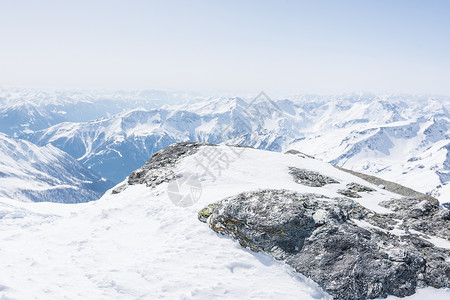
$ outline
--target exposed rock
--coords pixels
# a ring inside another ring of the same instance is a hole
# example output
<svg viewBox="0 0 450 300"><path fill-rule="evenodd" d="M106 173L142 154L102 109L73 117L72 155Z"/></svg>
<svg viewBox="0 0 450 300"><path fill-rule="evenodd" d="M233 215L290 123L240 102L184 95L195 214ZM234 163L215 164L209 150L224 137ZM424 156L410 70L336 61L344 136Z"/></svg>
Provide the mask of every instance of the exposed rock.
<svg viewBox="0 0 450 300"><path fill-rule="evenodd" d="M408 230L412 229L421 232L425 234L437 236L449 240L450 238L450 211L445 209L441 209L438 205L434 205L426 200L423 200L411 198L404 198L400 199L380 202L380 206L386 207L395 212L395 218L402 221L398 226L399 229Z"/></svg>
<svg viewBox="0 0 450 300"><path fill-rule="evenodd" d="M313 187L321 187L327 184L339 183L338 181L330 177L326 176L314 171L310 171L305 169L301 169L294 167L289 167L289 174L290 174L294 177L294 181L297 183Z"/></svg>
<svg viewBox="0 0 450 300"><path fill-rule="evenodd" d="M212 209L215 208L216 205L214 204L210 204L205 208L199 211L198 214L198 219L202 222L206 223L207 220L212 213Z"/></svg>
<svg viewBox="0 0 450 300"><path fill-rule="evenodd" d="M346 190L340 189L336 192L338 193L345 196L353 198L361 198L361 196L354 191L353 191L349 189L344 189Z"/></svg>
<svg viewBox="0 0 450 300"><path fill-rule="evenodd" d="M199 212L199 220L208 223L211 229L219 233L228 235L237 240L241 245L254 251L264 251L279 260L283 260L297 271L309 277L321 286L336 299L369 299L391 295L402 297L413 294L416 287L431 286L438 288L450 286L450 273L449 250L436 247L422 235L410 233L407 226L413 228L421 222L428 222L428 229L420 231L426 234L435 234L443 238L450 227L449 215L436 205L429 206L418 199L411 206L411 199L392 200L384 202L384 206L392 210L392 214L382 215L369 210L349 198L335 198L331 199L315 194L303 194L282 190L264 190L255 192L248 192L224 199L207 207ZM397 227L405 230L404 234L396 235L388 231ZM417 208L422 213L414 213Z"/></svg>
<svg viewBox="0 0 450 300"><path fill-rule="evenodd" d="M120 193L125 190L128 186L125 182L124 184L119 185L115 187L112 191L112 194L116 194Z"/></svg>
<svg viewBox="0 0 450 300"><path fill-rule="evenodd" d="M341 189L336 192L340 194L351 198L361 198L361 196L356 192L368 192L375 191L375 190L366 186L352 182L346 185L347 189Z"/></svg>
<svg viewBox="0 0 450 300"><path fill-rule="evenodd" d="M346 172L361 178L375 185L379 186L383 186L382 188L394 193L407 197L424 200L427 200L434 205L438 205L439 201L435 198L431 196L418 192L412 189L390 181L384 180L375 176L369 175L354 171L343 168L342 167L334 166L338 169Z"/></svg>
<svg viewBox="0 0 450 300"><path fill-rule="evenodd" d="M286 150L285 154L290 154L297 155L303 158L308 158L315 159L315 157L304 153L294 149L292 149L287 151Z"/></svg>
<svg viewBox="0 0 450 300"><path fill-rule="evenodd" d="M252 149L256 149L255 147L248 145L232 144L227 144L227 146L234 147L243 148Z"/></svg>
<svg viewBox="0 0 450 300"><path fill-rule="evenodd" d="M128 185L141 184L145 183L148 187L154 187L164 182L168 182L171 180L175 179L175 175L173 171L175 164L185 157L196 153L200 147L206 145L213 146L215 145L204 143L176 143L152 155L149 161L140 168L134 171L128 176Z"/></svg>
<svg viewBox="0 0 450 300"><path fill-rule="evenodd" d="M346 185L347 189L351 190L355 192L371 192L375 191L375 190L369 187L356 183L353 182Z"/></svg>

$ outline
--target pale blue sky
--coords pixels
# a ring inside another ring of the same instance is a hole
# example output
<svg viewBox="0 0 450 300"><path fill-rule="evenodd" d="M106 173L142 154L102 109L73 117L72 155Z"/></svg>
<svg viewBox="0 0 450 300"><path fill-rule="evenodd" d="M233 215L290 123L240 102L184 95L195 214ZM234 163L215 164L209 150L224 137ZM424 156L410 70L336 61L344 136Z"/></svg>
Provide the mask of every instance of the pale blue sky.
<svg viewBox="0 0 450 300"><path fill-rule="evenodd" d="M450 95L450 1L379 0L339 1L231 1L113 1L60 1L42 1L0 0L0 86L100 89L169 89L210 92L239 93L255 93L262 90L272 94L357 92L361 91L378 92L437 93Z"/></svg>

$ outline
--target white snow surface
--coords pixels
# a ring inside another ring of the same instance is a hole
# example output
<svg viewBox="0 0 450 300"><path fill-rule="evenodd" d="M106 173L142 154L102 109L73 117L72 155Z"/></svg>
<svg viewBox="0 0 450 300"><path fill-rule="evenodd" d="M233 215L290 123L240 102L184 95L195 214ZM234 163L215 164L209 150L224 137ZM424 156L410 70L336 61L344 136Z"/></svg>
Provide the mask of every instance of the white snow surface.
<svg viewBox="0 0 450 300"><path fill-rule="evenodd" d="M90 184L94 181L99 181L102 179L91 172L71 156L51 145L40 147L30 142L18 139L13 139L0 132L0 196L14 199L22 201L42 201L65 202L85 202L91 200L97 199L102 195L99 193L90 189Z"/></svg>
<svg viewBox="0 0 450 300"><path fill-rule="evenodd" d="M230 238L216 234L205 224L197 221L197 212L206 205L236 193L263 188L283 188L304 192L312 192L334 196L337 188L350 181L372 186L323 162L298 156L246 149L233 159L234 149L227 147L206 147L194 155L186 158L175 169L178 176L189 172L201 179L202 191L200 199L190 207L180 207L173 204L166 195L167 184L161 184L155 190L142 185L130 186L122 192L114 195L108 192L98 201L79 204L26 203L0 197L0 270L0 298L11 299L179 299L332 299L313 282L292 271L290 267L264 254L248 251ZM341 180L340 184L330 185L320 188L311 188L296 184L288 173L288 166L295 166L317 171ZM198 160L208 165L204 159L211 158L210 148L221 151L221 158L228 156L230 160L219 173L198 166ZM427 288L406 299L449 299L450 290ZM394 196L386 191L377 189L373 194L382 197ZM369 195L359 203L374 208Z"/></svg>
<svg viewBox="0 0 450 300"><path fill-rule="evenodd" d="M381 201L402 197L380 188L346 172L341 171L329 164L318 160L291 154L285 154L254 149L223 146L205 146L195 154L184 159L175 170L176 175L191 174L202 182L202 194L199 202L201 208L212 202L237 194L243 191L249 191L261 189L284 189L304 193L316 193L330 197L344 197L336 192L346 188L346 184L353 182L365 185L375 189L375 192L365 193L364 197L355 199L360 204L379 213L387 213L391 211L378 205ZM317 172L338 180L340 184L328 184L321 188L305 186L294 182L293 177L289 173L289 167L295 167ZM213 157L219 158L211 162ZM202 198L209 202L202 202Z"/></svg>
<svg viewBox="0 0 450 300"><path fill-rule="evenodd" d="M188 141L250 145L257 148L280 152L293 148L321 159L353 170L371 174L396 182L434 196L442 202L450 202L450 114L450 98L441 96L417 95L386 95L356 94L329 96L304 95L270 101L266 99L215 97L193 101L182 104L176 101L171 105L158 106L162 101L144 101L148 97L162 99L163 94L153 93L116 94L105 96L113 102L101 102L102 97L86 94L63 95L51 93L35 94L13 92L4 94L3 105L0 98L0 129L8 133L24 133L22 137L40 145L52 144L71 155L100 175L115 182L122 181L131 170L143 164L151 154L175 142ZM59 114L53 115L43 103L52 103L52 98L59 110L68 111L68 116ZM24 98L19 108L11 104L20 97ZM135 100L126 105L116 100L125 98ZM41 100L33 107L32 96ZM121 172L114 169L118 164L122 166ZM80 100L89 99L89 106Z"/></svg>

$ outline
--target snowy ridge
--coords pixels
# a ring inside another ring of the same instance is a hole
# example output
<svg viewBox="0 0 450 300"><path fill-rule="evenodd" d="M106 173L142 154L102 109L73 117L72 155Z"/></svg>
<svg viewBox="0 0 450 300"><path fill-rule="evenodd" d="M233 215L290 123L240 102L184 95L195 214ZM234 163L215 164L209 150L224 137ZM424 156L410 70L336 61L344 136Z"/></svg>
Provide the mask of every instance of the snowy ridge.
<svg viewBox="0 0 450 300"><path fill-rule="evenodd" d="M104 180L93 173L83 166L69 155L50 145L39 147L27 141L12 139L0 132L0 196L6 197L22 201L34 201L38 202L45 201L71 203L84 202L98 199L107 188L111 187L111 182Z"/></svg>
<svg viewBox="0 0 450 300"><path fill-rule="evenodd" d="M344 167L373 174L414 187L423 192L430 193L444 202L449 200L447 151L449 136L449 99L444 97L394 95L385 97L368 94L329 97L301 96L280 100L260 99L249 99L221 97L152 109L136 109L99 120L81 123L61 123L44 130L26 134L24 138L40 145L52 144L73 156L102 176L116 182L123 180L129 172L143 164L151 154L175 142L188 141L247 145L262 149L280 152L290 149L296 149ZM425 169L430 175L424 180L419 178ZM420 186L414 185L420 181ZM424 158L419 162L418 157Z"/></svg>
<svg viewBox="0 0 450 300"><path fill-rule="evenodd" d="M178 92L169 92L148 90L127 92L123 91L108 92L90 91L58 91L23 89L0 89L0 131L13 136L18 136L25 132L44 129L61 122L84 122L110 116L125 111L133 109L137 107L144 107L148 109L159 107L168 103L180 102L184 102L190 99L195 99L199 96Z"/></svg>
<svg viewBox="0 0 450 300"><path fill-rule="evenodd" d="M0 234L4 242L0 252L4 259L0 260L0 267L5 271L0 274L0 296L15 298L44 297L57 298L83 298L90 297L116 299L152 298L159 297L170 299L188 298L203 299L219 298L224 299L332 299L316 283L295 272L291 268L267 255L243 249L236 241L219 235L197 220L197 214L204 206L229 196L243 192L269 188L293 190L302 193L319 193L333 197L339 195L336 191L352 181L369 186L375 190L356 200L363 205L383 213L390 212L377 204L379 200L400 197L322 162L305 157L243 148L238 157L234 148L219 146L214 148L233 159L211 178L211 173L199 166L198 161L206 159L204 150L187 157L178 163L174 169L176 176L192 173L201 181L202 194L192 206L182 207L173 204L167 192L169 183L163 183L151 189L144 184L130 185L124 190L115 194L108 192L98 201L72 206L49 203L22 203L0 198ZM296 183L289 173L289 167L296 167L318 172L339 180L340 184L330 184L323 187L310 187ZM449 289L418 288L417 294L403 299L446 299L449 295Z"/></svg>
<svg viewBox="0 0 450 300"><path fill-rule="evenodd" d="M188 141L219 143L235 137L250 137L254 131L260 136L260 147L264 142L266 148L273 150L280 150L280 146L271 139L265 140L268 135L267 129L263 129L264 124L260 124L260 120L254 121L244 109L246 102L239 98L235 98L223 103L219 101L207 103L208 108L213 105L213 113L204 113L205 107L201 106L203 113L199 113L180 109L137 109L99 120L82 123L61 123L44 130L28 134L23 137L39 145L45 145L49 143L68 153L104 177L117 182L121 181L132 171L144 163L151 154L164 148L175 142ZM289 132L286 128L279 129L275 128L277 135L283 135L298 136L298 131ZM220 104L226 105L226 109L217 109ZM296 128L291 123L290 128ZM234 106L232 110L227 109Z"/></svg>
<svg viewBox="0 0 450 300"><path fill-rule="evenodd" d="M306 139L289 146L294 149L299 149L328 161L334 164L357 171L375 174L386 179L410 186L424 193L428 193L444 202L448 202L450 198L448 186L449 179L447 174L450 170L447 160L450 137L449 117L433 116L429 118L424 118L411 122L402 121L379 127L371 128L360 131L356 130L335 132L322 135L313 139Z"/></svg>

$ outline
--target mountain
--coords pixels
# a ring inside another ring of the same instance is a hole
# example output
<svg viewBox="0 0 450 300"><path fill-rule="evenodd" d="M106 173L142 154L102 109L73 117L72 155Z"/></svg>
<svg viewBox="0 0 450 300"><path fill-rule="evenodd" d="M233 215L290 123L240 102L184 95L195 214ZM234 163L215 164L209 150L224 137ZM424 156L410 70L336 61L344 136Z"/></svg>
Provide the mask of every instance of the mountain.
<svg viewBox="0 0 450 300"><path fill-rule="evenodd" d="M17 139L13 139L0 132L0 196L22 201L29 201L40 202L45 201L65 203L72 203L85 202L98 199L107 189L111 187L111 182L98 176L79 163L79 162L66 153L50 145L40 147L27 141Z"/></svg>
<svg viewBox="0 0 450 300"><path fill-rule="evenodd" d="M232 98L225 101L217 100L208 104L216 103L221 105L222 109L215 108L213 113L205 113L205 107L202 113L191 112L179 107L154 109L150 110L138 109L119 114L99 120L81 123L61 123L47 129L23 135L23 138L39 145L51 144L68 153L102 176L116 182L120 182L132 171L144 163L150 155L166 147L175 142L186 141L193 141L219 143L227 140L231 137L250 136L254 131L261 132L260 146L264 143L270 150L281 150L280 146L272 141L266 141L267 135L258 120L254 120L247 113L245 109L248 104L240 98ZM283 128L279 135L284 134L288 131ZM296 130L289 134L296 137Z"/></svg>
<svg viewBox="0 0 450 300"><path fill-rule="evenodd" d="M125 181L108 192L98 201L73 205L24 203L0 198L0 230L3 240L1 249L0 298L83 298L134 299L138 298L253 299L361 299L383 297L399 299L391 295L403 296L407 299L448 299L449 295L449 211L439 208L435 199L395 184L382 181L385 188L327 164L294 151L285 154L246 148L187 143L174 145L154 154L147 163L130 174Z"/></svg>
<svg viewBox="0 0 450 300"><path fill-rule="evenodd" d="M166 122L174 126L185 126L185 123L177 124L177 119L182 118L187 122L200 122L194 116L188 121L189 115L170 115L168 111L158 109L150 111L140 110L135 110L104 119L83 123L61 123L43 131L36 132L26 136L27 139L39 145L51 144L66 152L98 174L115 182L120 182L133 170L146 161L151 154L179 140L190 139L189 133L178 130L169 125L165 129L162 123Z"/></svg>
<svg viewBox="0 0 450 300"><path fill-rule="evenodd" d="M25 134L21 137L41 145L51 144L68 153L102 176L119 183L134 169L145 162L146 157L175 142L185 141L236 144L279 152L295 149L334 164L399 182L435 196L443 202L449 202L448 175L450 171L448 162L449 120L449 98L443 97L396 95L382 96L367 94L355 94L329 97L309 96L295 96L290 99L272 100L263 93L254 99L231 98L221 97L152 109L136 109L94 121L78 123L61 123L46 129Z"/></svg>
<svg viewBox="0 0 450 300"><path fill-rule="evenodd" d="M417 120L396 122L386 125L366 128L362 130L337 130L290 144L290 149L298 149L339 166L349 168L353 170L370 174L375 174L386 179L410 186L422 192L430 194L444 202L450 202L450 167L450 119L448 115L436 114L431 116L418 118Z"/></svg>
<svg viewBox="0 0 450 300"><path fill-rule="evenodd" d="M127 92L123 91L107 92L91 91L60 91L24 89L0 89L0 131L11 136L18 136L26 132L40 130L62 122L84 122L110 116L121 112L140 107L149 109L159 107L166 104L183 102L189 99L194 99L199 96L177 92L168 92L151 90L135 91L131 91Z"/></svg>

